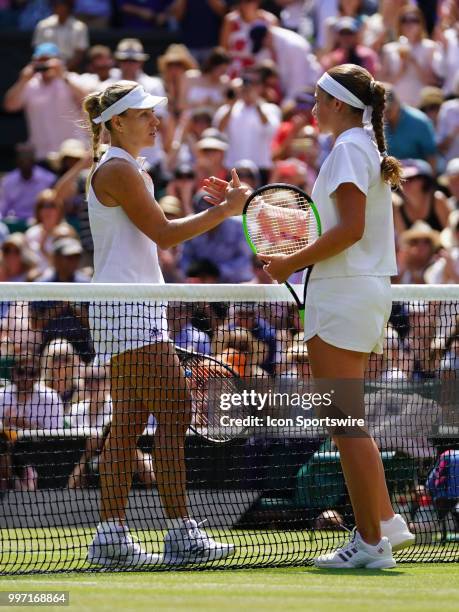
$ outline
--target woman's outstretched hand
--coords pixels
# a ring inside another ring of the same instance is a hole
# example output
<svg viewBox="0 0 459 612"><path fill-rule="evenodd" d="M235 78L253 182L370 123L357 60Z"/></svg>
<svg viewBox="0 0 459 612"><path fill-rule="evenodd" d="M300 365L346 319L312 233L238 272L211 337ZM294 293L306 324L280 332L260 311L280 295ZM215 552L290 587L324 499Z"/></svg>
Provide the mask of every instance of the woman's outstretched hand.
<svg viewBox="0 0 459 612"><path fill-rule="evenodd" d="M233 216L242 214L244 206L251 191L248 187L242 185L235 169L232 169L231 173L232 177L229 182L212 176L204 181L204 189L207 193L204 199L213 205L220 205L225 206L230 216Z"/></svg>

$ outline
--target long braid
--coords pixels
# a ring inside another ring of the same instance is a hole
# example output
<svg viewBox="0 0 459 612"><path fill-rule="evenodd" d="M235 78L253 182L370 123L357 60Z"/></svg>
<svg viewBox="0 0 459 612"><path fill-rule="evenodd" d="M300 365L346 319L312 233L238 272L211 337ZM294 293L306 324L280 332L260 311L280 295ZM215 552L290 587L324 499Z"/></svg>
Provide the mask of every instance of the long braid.
<svg viewBox="0 0 459 612"><path fill-rule="evenodd" d="M88 114L88 125L91 130L93 154L93 162L96 163L99 158L99 149L103 124L101 123L97 124L93 122L93 119L102 113L101 102L101 92L96 92L89 95L84 99L83 106L84 111Z"/></svg>
<svg viewBox="0 0 459 612"><path fill-rule="evenodd" d="M375 136L378 149L382 156L381 167L381 173L383 180L393 187L399 187L402 179L402 171L400 162L394 157L387 154L384 130L385 88L383 84L374 80L371 74L365 69L359 66L351 64L344 64L330 69L328 72L332 77L356 96L365 104L373 106L372 121L372 125ZM351 112L362 114L362 110L349 106Z"/></svg>
<svg viewBox="0 0 459 612"><path fill-rule="evenodd" d="M399 187L401 182L401 164L396 158L387 154L387 148L384 130L385 89L379 81L374 80L370 82L370 88L371 104L373 108L372 119L372 124L378 148L382 156L381 169L383 180L388 183L393 187Z"/></svg>

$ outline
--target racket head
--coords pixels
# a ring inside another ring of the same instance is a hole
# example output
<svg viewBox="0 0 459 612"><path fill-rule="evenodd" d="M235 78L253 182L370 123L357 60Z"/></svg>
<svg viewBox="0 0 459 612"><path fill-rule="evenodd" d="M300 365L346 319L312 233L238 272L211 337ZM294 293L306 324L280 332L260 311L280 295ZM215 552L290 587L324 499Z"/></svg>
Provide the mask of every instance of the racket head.
<svg viewBox="0 0 459 612"><path fill-rule="evenodd" d="M226 413L217 407L219 396L223 393L235 394L241 391L242 382L237 372L223 362L210 356L176 347L181 364L184 369L192 399L193 415L190 429L198 435L214 443L226 443L240 436L247 430L247 426L240 426L232 425L228 427L222 425L220 419ZM239 418L248 415L242 412L242 408L234 407L229 416Z"/></svg>
<svg viewBox="0 0 459 612"><path fill-rule="evenodd" d="M308 194L299 187L283 183L272 183L264 186L254 191L249 197L244 207L243 214L243 224L246 240L255 254L262 253L267 255L292 254L311 244L321 235L321 222L316 206Z"/></svg>

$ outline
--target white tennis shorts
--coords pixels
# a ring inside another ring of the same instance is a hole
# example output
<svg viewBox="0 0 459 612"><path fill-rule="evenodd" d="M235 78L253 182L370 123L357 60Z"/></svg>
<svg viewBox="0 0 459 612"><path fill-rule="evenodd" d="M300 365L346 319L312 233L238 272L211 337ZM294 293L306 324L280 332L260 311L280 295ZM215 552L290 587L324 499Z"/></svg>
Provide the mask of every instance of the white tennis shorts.
<svg viewBox="0 0 459 612"><path fill-rule="evenodd" d="M390 277L354 276L337 278L311 279L308 286L306 301L304 338L305 342L316 335L326 342L339 348L366 353L382 353L386 326L390 316L392 303Z"/></svg>
<svg viewBox="0 0 459 612"><path fill-rule="evenodd" d="M109 302L91 303L89 307L89 318L91 333L98 363L103 364L108 364L113 356L130 350L134 350L150 344L169 341L166 311L167 306L161 303L147 302L131 303Z"/></svg>

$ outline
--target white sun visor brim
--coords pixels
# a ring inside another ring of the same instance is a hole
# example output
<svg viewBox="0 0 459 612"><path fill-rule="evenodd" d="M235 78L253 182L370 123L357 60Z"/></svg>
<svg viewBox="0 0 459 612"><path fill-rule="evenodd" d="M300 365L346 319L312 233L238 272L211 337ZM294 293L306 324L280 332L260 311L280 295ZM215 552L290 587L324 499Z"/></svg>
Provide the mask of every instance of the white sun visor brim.
<svg viewBox="0 0 459 612"><path fill-rule="evenodd" d="M95 124L105 123L110 120L113 116L118 115L129 109L154 109L160 107L164 107L168 101L166 97L156 96L149 94L139 85L106 109L97 117L92 120Z"/></svg>

